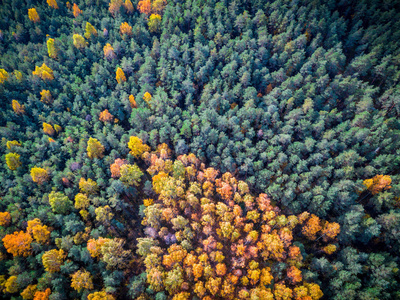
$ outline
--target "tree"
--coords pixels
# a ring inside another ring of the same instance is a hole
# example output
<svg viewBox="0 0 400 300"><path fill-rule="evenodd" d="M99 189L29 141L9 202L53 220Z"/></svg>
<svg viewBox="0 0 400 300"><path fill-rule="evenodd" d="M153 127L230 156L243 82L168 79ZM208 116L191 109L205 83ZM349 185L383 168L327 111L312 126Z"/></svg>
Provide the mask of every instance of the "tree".
<svg viewBox="0 0 400 300"><path fill-rule="evenodd" d="M47 170L37 167L35 167L31 169L30 173L33 181L39 184L40 185L49 180L49 176Z"/></svg>
<svg viewBox="0 0 400 300"><path fill-rule="evenodd" d="M31 243L33 240L30 234L29 233L25 233L22 231L18 231L20 232L14 232L13 234L9 234L7 235L2 239L4 247L6 248L7 252L12 254L14 256L21 256L26 257L30 255L31 253Z"/></svg>
<svg viewBox="0 0 400 300"><path fill-rule="evenodd" d="M81 11L76 3L74 3L73 6L73 15L76 19L82 12L82 9Z"/></svg>
<svg viewBox="0 0 400 300"><path fill-rule="evenodd" d="M40 20L40 18L35 8L31 8L29 9L28 10L28 16L31 21L35 23L39 22Z"/></svg>
<svg viewBox="0 0 400 300"><path fill-rule="evenodd" d="M151 4L150 0L140 0L138 3L137 8L141 13L146 13L144 14L149 15L151 12Z"/></svg>
<svg viewBox="0 0 400 300"><path fill-rule="evenodd" d="M122 6L123 2L122 0L111 0L109 4L109 11L112 15L114 17L118 14L121 6Z"/></svg>
<svg viewBox="0 0 400 300"><path fill-rule="evenodd" d="M3 69L0 69L0 84L3 84L9 77L9 75L7 71Z"/></svg>
<svg viewBox="0 0 400 300"><path fill-rule="evenodd" d="M18 292L19 288L18 282L17 280L17 276L10 276L7 280L4 285L5 287L6 292L11 293L11 294L14 293Z"/></svg>
<svg viewBox="0 0 400 300"><path fill-rule="evenodd" d="M120 171L121 176L120 179L124 184L132 186L133 185L138 186L141 181L141 177L143 176L143 173L137 165L135 165L125 164L121 166Z"/></svg>
<svg viewBox="0 0 400 300"><path fill-rule="evenodd" d="M114 117L111 113L109 113L108 109L105 109L105 110L101 112L99 116L99 120L105 123L108 122L112 122L112 121Z"/></svg>
<svg viewBox="0 0 400 300"><path fill-rule="evenodd" d="M48 300L50 295L51 295L51 291L50 288L48 288L44 291L36 291L34 296L33 300Z"/></svg>
<svg viewBox="0 0 400 300"><path fill-rule="evenodd" d="M164 10L167 3L167 1L165 0L154 0L152 3L152 11L157 14L161 15Z"/></svg>
<svg viewBox="0 0 400 300"><path fill-rule="evenodd" d="M27 231L38 243L43 244L47 243L50 237L50 231L49 231L47 226L42 224L40 220L41 219L36 218L35 219L28 221Z"/></svg>
<svg viewBox="0 0 400 300"><path fill-rule="evenodd" d="M131 250L124 250L123 247L124 243L125 243L123 239L115 238L113 239L109 239L102 245L100 250L101 252L101 259L106 263L108 268L111 269L117 268L121 269L127 266L130 258L131 258Z"/></svg>
<svg viewBox="0 0 400 300"><path fill-rule="evenodd" d="M54 59L55 58L57 57L57 52L54 44L55 40L51 38L50 37L47 41L47 45L48 53L49 57Z"/></svg>
<svg viewBox="0 0 400 300"><path fill-rule="evenodd" d="M87 180L82 177L79 182L79 188L82 193L91 194L96 194L98 191L98 186L96 182L89 178Z"/></svg>
<svg viewBox="0 0 400 300"><path fill-rule="evenodd" d="M131 36L132 34L132 28L127 22L123 22L120 26L120 33L122 37L125 33L127 36Z"/></svg>
<svg viewBox="0 0 400 300"><path fill-rule="evenodd" d="M121 167L122 166L128 162L124 159L117 158L112 165L110 165L111 176L114 178L119 178L121 175L120 171Z"/></svg>
<svg viewBox="0 0 400 300"><path fill-rule="evenodd" d="M103 47L104 55L104 57L109 61L110 61L116 58L116 55L112 46L108 43Z"/></svg>
<svg viewBox="0 0 400 300"><path fill-rule="evenodd" d="M20 105L20 103L16 100L12 100L12 107L15 113L19 115L24 114L25 114L25 107L24 105Z"/></svg>
<svg viewBox="0 0 400 300"><path fill-rule="evenodd" d="M39 77L43 80L52 80L54 79L53 70L48 67L44 62L41 67L36 66L35 69L36 70L32 72L32 74Z"/></svg>
<svg viewBox="0 0 400 300"><path fill-rule="evenodd" d="M41 98L41 100L43 103L50 104L53 102L53 99L51 94L49 90L45 90L44 89L40 92Z"/></svg>
<svg viewBox="0 0 400 300"><path fill-rule="evenodd" d="M301 272L299 269L294 266L291 266L291 267L287 269L287 276L289 279L290 283L294 285L301 282L302 281L302 277Z"/></svg>
<svg viewBox="0 0 400 300"><path fill-rule="evenodd" d="M85 48L88 44L82 36L78 34L74 34L73 37L73 44L77 49L81 49Z"/></svg>
<svg viewBox="0 0 400 300"><path fill-rule="evenodd" d="M127 80L123 71L120 67L118 67L116 73L116 79L119 85L120 84L121 84Z"/></svg>
<svg viewBox="0 0 400 300"><path fill-rule="evenodd" d="M97 36L97 30L95 29L93 25L88 22L86 24L84 37L87 39L90 39L92 35L95 36Z"/></svg>
<svg viewBox="0 0 400 300"><path fill-rule="evenodd" d="M98 239L92 239L88 240L87 244L87 248L90 254L93 258L100 257L101 255L101 249L104 244L110 239L106 238L99 237Z"/></svg>
<svg viewBox="0 0 400 300"><path fill-rule="evenodd" d="M65 195L61 192L57 192L53 191L49 194L49 202L52 208L53 212L57 213L58 214L67 214L70 210L72 206L72 201Z"/></svg>
<svg viewBox="0 0 400 300"><path fill-rule="evenodd" d="M132 0L125 0L125 1L123 5L126 10L126 11L128 14L132 14L134 9L133 5L131 1Z"/></svg>
<svg viewBox="0 0 400 300"><path fill-rule="evenodd" d="M0 212L0 226L4 226L7 227L11 222L11 216L9 212Z"/></svg>
<svg viewBox="0 0 400 300"><path fill-rule="evenodd" d="M89 290L93 289L93 285L92 278L91 274L87 271L84 271L80 270L71 275L72 280L71 281L71 287L80 292L85 289Z"/></svg>
<svg viewBox="0 0 400 300"><path fill-rule="evenodd" d="M43 129L44 133L46 133L48 135L53 136L55 132L55 131L52 126L53 125L44 122L43 125Z"/></svg>
<svg viewBox="0 0 400 300"><path fill-rule="evenodd" d="M103 145L96 139L91 137L92 138L89 138L87 145L87 154L90 159L99 158L99 159L103 157L105 155L103 154L105 149Z"/></svg>
<svg viewBox="0 0 400 300"><path fill-rule="evenodd" d="M23 298L25 300L30 300L34 299L35 294L37 290L37 285L31 285L33 284L29 285L21 292L22 299Z"/></svg>
<svg viewBox="0 0 400 300"><path fill-rule="evenodd" d="M150 107L150 102L152 98L152 96L149 92L145 92L144 97L143 95L143 99Z"/></svg>
<svg viewBox="0 0 400 300"><path fill-rule="evenodd" d="M85 194L79 193L75 196L75 208L78 209L86 209L88 208L90 203L88 198Z"/></svg>
<svg viewBox="0 0 400 300"><path fill-rule="evenodd" d="M5 155L6 164L10 170L15 170L23 164L20 161L20 155L16 153L9 153Z"/></svg>
<svg viewBox="0 0 400 300"><path fill-rule="evenodd" d="M320 220L317 216L312 214L311 216L303 227L302 230L303 235L305 235L308 239L313 240L317 239L316 238L316 233L320 231L322 228L320 224Z"/></svg>
<svg viewBox="0 0 400 300"><path fill-rule="evenodd" d="M143 141L139 138L135 136L131 136L129 141L128 144L129 149L131 150L130 153L131 154L135 157L139 157L145 152L146 152L150 151L150 147L145 144L143 144Z"/></svg>
<svg viewBox="0 0 400 300"><path fill-rule="evenodd" d="M59 8L57 3L56 0L47 0L47 4L51 7L55 9L58 9Z"/></svg>
<svg viewBox="0 0 400 300"><path fill-rule="evenodd" d="M58 272L61 270L61 266L64 262L66 255L62 249L58 250L54 249L45 252L42 257L42 262L44 267L47 272L53 273Z"/></svg>
<svg viewBox="0 0 400 300"><path fill-rule="evenodd" d="M149 31L152 32L159 32L161 28L161 16L158 14L152 14L149 19L148 23Z"/></svg>
<svg viewBox="0 0 400 300"><path fill-rule="evenodd" d="M90 300L115 300L115 298L111 295L107 293L104 291L99 291L101 292L96 292L89 294L87 299Z"/></svg>
<svg viewBox="0 0 400 300"><path fill-rule="evenodd" d="M135 100L135 97L133 95L129 95L129 100L131 108L137 108L137 104Z"/></svg>
<svg viewBox="0 0 400 300"><path fill-rule="evenodd" d="M391 177L388 175L377 175L373 177L374 178L364 180L363 183L366 187L371 193L373 195L375 195L382 191L386 190L391 188L390 183L391 185Z"/></svg>

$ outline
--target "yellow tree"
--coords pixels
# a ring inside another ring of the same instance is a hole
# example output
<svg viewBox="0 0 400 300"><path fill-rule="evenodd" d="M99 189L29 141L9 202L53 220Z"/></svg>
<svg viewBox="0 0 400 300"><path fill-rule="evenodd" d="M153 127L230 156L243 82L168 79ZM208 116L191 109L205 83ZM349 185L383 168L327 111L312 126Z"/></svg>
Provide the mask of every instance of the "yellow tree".
<svg viewBox="0 0 400 300"><path fill-rule="evenodd" d="M57 52L55 46L55 40L53 38L50 38L47 40L47 44L48 54L50 58L56 58L57 56Z"/></svg>
<svg viewBox="0 0 400 300"><path fill-rule="evenodd" d="M8 226L11 222L11 216L9 212L0 212L0 226Z"/></svg>
<svg viewBox="0 0 400 300"><path fill-rule="evenodd" d="M85 41L84 37L83 37L79 34L74 34L73 37L73 45L78 49L82 49L86 47L88 43Z"/></svg>
<svg viewBox="0 0 400 300"><path fill-rule="evenodd" d="M9 75L7 71L3 69L0 69L0 84L2 84L8 79Z"/></svg>
<svg viewBox="0 0 400 300"><path fill-rule="evenodd" d="M123 5L126 10L126 11L128 14L132 14L134 9L133 5L131 1L132 0L125 0L125 1Z"/></svg>
<svg viewBox="0 0 400 300"><path fill-rule="evenodd" d="M12 254L14 256L22 256L26 257L30 255L31 253L31 243L33 240L30 234L29 233L25 233L22 231L18 231L20 232L14 232L13 234L9 234L7 235L2 239L4 247L6 248L7 252Z"/></svg>
<svg viewBox="0 0 400 300"><path fill-rule="evenodd" d="M51 68L49 68L44 62L41 67L36 66L35 69L36 70L32 72L32 74L39 77L44 80L53 80L54 78L53 72Z"/></svg>
<svg viewBox="0 0 400 300"><path fill-rule="evenodd" d="M129 95L129 100L131 108L137 108L137 104L135 100L135 97L133 95Z"/></svg>
<svg viewBox="0 0 400 300"><path fill-rule="evenodd" d="M40 20L40 18L35 8L31 8L29 9L28 10L28 16L31 21L35 23L39 22Z"/></svg>
<svg viewBox="0 0 400 300"><path fill-rule="evenodd" d="M152 14L149 19L148 23L149 31L152 32L156 32L160 31L161 27L161 16L158 14Z"/></svg>
<svg viewBox="0 0 400 300"><path fill-rule="evenodd" d="M116 58L116 55L112 46L108 43L103 47L104 56L107 60L111 61L112 59Z"/></svg>
<svg viewBox="0 0 400 300"><path fill-rule="evenodd" d="M120 33L122 37L125 33L127 36L131 36L132 34L132 28L127 22L123 22L120 26Z"/></svg>
<svg viewBox="0 0 400 300"><path fill-rule="evenodd" d="M97 31L94 27L93 25L88 22L86 24L84 37L88 39L90 39L92 35L97 36Z"/></svg>
<svg viewBox="0 0 400 300"><path fill-rule="evenodd" d="M108 294L104 291L99 291L101 292L96 292L89 294L87 299L90 300L115 300L115 299L112 295Z"/></svg>
<svg viewBox="0 0 400 300"><path fill-rule="evenodd" d="M47 4L51 7L55 9L58 9L59 8L57 3L56 0L47 0Z"/></svg>
<svg viewBox="0 0 400 300"><path fill-rule="evenodd" d="M143 99L150 107L150 102L152 98L152 96L149 92L145 92L144 97L143 95Z"/></svg>
<svg viewBox="0 0 400 300"><path fill-rule="evenodd" d="M75 208L78 209L85 209L89 207L89 200L86 194L78 193L75 197Z"/></svg>
<svg viewBox="0 0 400 300"><path fill-rule="evenodd" d="M24 114L25 114L25 106L20 104L17 100L12 100L12 107L14 112L19 115Z"/></svg>
<svg viewBox="0 0 400 300"><path fill-rule="evenodd" d="M22 298L25 300L29 300L34 299L35 294L37 290L37 285L28 285L21 293Z"/></svg>
<svg viewBox="0 0 400 300"><path fill-rule="evenodd" d="M61 266L64 262L66 255L62 249L58 250L54 249L48 251L43 254L42 258L42 262L44 267L46 271L51 273L58 272L61 270Z"/></svg>
<svg viewBox="0 0 400 300"><path fill-rule="evenodd" d="M12 276L8 278L4 285L5 287L6 292L11 293L11 294L14 293L18 292L19 288L18 282L17 280L17 276Z"/></svg>
<svg viewBox="0 0 400 300"><path fill-rule="evenodd" d="M74 3L73 6L73 14L76 19L82 12L82 9L81 11L76 3Z"/></svg>
<svg viewBox="0 0 400 300"><path fill-rule="evenodd" d="M43 90L40 92L41 98L41 100L43 103L50 104L53 102L53 99L51 94L49 90Z"/></svg>
<svg viewBox="0 0 400 300"><path fill-rule="evenodd" d="M374 178L364 180L363 183L371 193L373 195L374 195L384 190L386 190L391 188L390 183L391 185L391 177L388 175L377 175L373 177Z"/></svg>
<svg viewBox="0 0 400 300"><path fill-rule="evenodd" d="M131 150L130 153L131 154L135 157L139 157L145 152L146 152L150 151L150 147L145 144L143 144L143 141L139 138L135 136L131 136L129 141L128 144L129 149Z"/></svg>
<svg viewBox="0 0 400 300"><path fill-rule="evenodd" d="M89 194L93 194L97 193L98 189L97 183L91 179L89 177L86 181L84 178L81 178L79 182L79 187L81 192L84 193Z"/></svg>
<svg viewBox="0 0 400 300"><path fill-rule="evenodd" d="M19 159L20 157L20 155L16 153L9 153L5 155L6 163L9 169L11 170L15 170L22 165Z"/></svg>
<svg viewBox="0 0 400 300"><path fill-rule="evenodd" d="M120 67L118 67L116 73L116 79L119 85L120 84L121 84L127 80L123 71Z"/></svg>
<svg viewBox="0 0 400 300"><path fill-rule="evenodd" d="M50 231L49 231L47 226L46 225L42 225L40 219L36 218L35 219L28 221L27 231L38 243L43 244L44 244L49 240L50 236Z"/></svg>
<svg viewBox="0 0 400 300"><path fill-rule="evenodd" d="M122 7L123 2L122 0L111 0L109 4L109 11L112 15L114 18L118 13L119 12L121 5Z"/></svg>
<svg viewBox="0 0 400 300"><path fill-rule="evenodd" d="M93 286L92 277L90 273L86 271L82 271L80 270L71 275L72 278L71 287L80 292L85 289L89 290L93 289Z"/></svg>
<svg viewBox="0 0 400 300"><path fill-rule="evenodd" d="M43 125L43 129L44 133L46 133L48 135L53 136L55 132L55 131L52 126L53 125L44 122Z"/></svg>
<svg viewBox="0 0 400 300"><path fill-rule="evenodd" d="M45 169L37 167L35 167L31 169L30 173L33 181L39 184L40 185L49 180L49 176L47 171Z"/></svg>
<svg viewBox="0 0 400 300"><path fill-rule="evenodd" d="M105 149L103 145L96 139L91 137L88 141L87 146L87 154L90 159L99 158L101 158L105 155L103 154Z"/></svg>

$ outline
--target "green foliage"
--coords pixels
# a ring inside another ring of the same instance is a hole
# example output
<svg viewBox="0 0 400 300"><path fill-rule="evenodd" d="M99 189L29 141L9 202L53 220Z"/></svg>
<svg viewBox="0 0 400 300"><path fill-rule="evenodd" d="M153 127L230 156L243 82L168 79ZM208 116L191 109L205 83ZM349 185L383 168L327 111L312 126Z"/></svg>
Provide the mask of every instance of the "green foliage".
<svg viewBox="0 0 400 300"><path fill-rule="evenodd" d="M49 194L49 202L51 207L53 211L54 212L58 214L66 214L71 210L72 206L72 201L65 195L61 192L54 192L54 191Z"/></svg>

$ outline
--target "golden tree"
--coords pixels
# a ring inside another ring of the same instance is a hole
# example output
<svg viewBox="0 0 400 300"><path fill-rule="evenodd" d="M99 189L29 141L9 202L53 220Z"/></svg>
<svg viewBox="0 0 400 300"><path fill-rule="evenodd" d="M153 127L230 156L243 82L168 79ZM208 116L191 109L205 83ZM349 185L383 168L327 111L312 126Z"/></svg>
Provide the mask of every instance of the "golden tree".
<svg viewBox="0 0 400 300"><path fill-rule="evenodd" d="M128 144L129 149L131 150L130 153L131 154L135 157L139 157L145 152L146 152L150 151L150 147L145 144L143 144L143 141L139 138L135 136L131 136L129 141Z"/></svg>
<svg viewBox="0 0 400 300"><path fill-rule="evenodd" d="M99 120L105 123L108 122L112 122L112 121L114 117L111 113L109 113L108 109L105 109L105 110L101 112L99 116Z"/></svg>
<svg viewBox="0 0 400 300"><path fill-rule="evenodd" d="M133 5L131 1L132 0L125 0L125 1L123 5L126 10L126 11L128 14L132 14L134 9Z"/></svg>
<svg viewBox="0 0 400 300"><path fill-rule="evenodd" d="M90 273L86 271L85 271L80 270L71 275L72 278L71 283L71 287L80 292L85 289L89 290L93 289L93 286L92 277Z"/></svg>
<svg viewBox="0 0 400 300"><path fill-rule="evenodd" d="M35 167L31 169L30 173L33 181L39 184L40 185L49 180L49 176L47 171L45 169L37 167Z"/></svg>
<svg viewBox="0 0 400 300"><path fill-rule="evenodd" d="M51 295L51 291L50 288L48 288L44 291L36 291L34 296L33 300L48 300L50 295Z"/></svg>
<svg viewBox="0 0 400 300"><path fill-rule="evenodd" d="M12 100L12 105L13 111L17 114L22 115L20 114L25 114L25 106L20 104L17 100Z"/></svg>
<svg viewBox="0 0 400 300"><path fill-rule="evenodd" d="M152 4L152 11L157 14L162 14L162 13L165 8L165 7L167 4L166 0L154 0Z"/></svg>
<svg viewBox="0 0 400 300"><path fill-rule="evenodd" d="M102 158L104 155L105 148L104 147L97 139L91 137L88 141L87 146L87 153L88 157L92 159L97 158Z"/></svg>
<svg viewBox="0 0 400 300"><path fill-rule="evenodd" d="M57 52L55 46L55 40L51 38L50 37L47 41L47 44L48 54L50 58L56 58L57 56Z"/></svg>
<svg viewBox="0 0 400 300"><path fill-rule="evenodd" d="M390 189L391 188L390 183L391 185L391 177L388 175L377 175L373 177L374 178L364 180L363 183L366 187L371 193L373 195L375 195L384 190Z"/></svg>
<svg viewBox="0 0 400 300"><path fill-rule="evenodd" d="M43 130L45 134L52 136L54 135L55 131L52 126L53 125L44 122L43 125Z"/></svg>
<svg viewBox="0 0 400 300"><path fill-rule="evenodd" d="M149 19L148 23L149 31L152 32L156 32L160 31L161 27L161 16L158 14L152 14Z"/></svg>
<svg viewBox="0 0 400 300"><path fill-rule="evenodd" d="M11 141L7 141L6 145L9 150L12 150L13 148L19 146L17 147L21 146L21 143L15 140Z"/></svg>
<svg viewBox="0 0 400 300"><path fill-rule="evenodd" d="M35 69L36 70L32 72L32 74L39 77L44 80L52 80L54 79L53 70L48 67L44 62L41 67L36 66Z"/></svg>
<svg viewBox="0 0 400 300"><path fill-rule="evenodd" d="M29 19L35 23L39 22L40 20L40 18L35 8L31 8L29 9L28 10L28 15Z"/></svg>
<svg viewBox="0 0 400 300"><path fill-rule="evenodd" d="M4 247L6 248L7 252L12 254L14 256L21 256L26 257L30 255L31 253L31 243L33 240L30 234L29 233L25 233L22 231L18 231L20 232L14 232L13 234L9 234L7 235L2 239Z"/></svg>
<svg viewBox="0 0 400 300"><path fill-rule="evenodd" d="M121 84L127 80L123 71L120 67L118 67L116 73L116 79L119 85L120 84Z"/></svg>
<svg viewBox="0 0 400 300"><path fill-rule="evenodd" d="M28 221L27 231L38 243L43 244L47 243L48 240L49 242L50 237L50 233L51 233L46 225L42 225L40 219L36 218L35 219Z"/></svg>
<svg viewBox="0 0 400 300"><path fill-rule="evenodd" d="M74 3L72 8L73 10L73 15L76 19L82 12L82 9L81 11L76 3Z"/></svg>
<svg viewBox="0 0 400 300"><path fill-rule="evenodd" d="M129 95L129 100L131 108L137 108L137 104L135 100L135 97L133 95Z"/></svg>
<svg viewBox="0 0 400 300"><path fill-rule="evenodd" d="M10 276L7 280L4 285L5 287L6 292L11 293L11 294L14 293L18 292L19 288L18 282L17 280L17 276Z"/></svg>
<svg viewBox="0 0 400 300"><path fill-rule="evenodd" d="M104 291L99 291L101 292L96 292L89 294L87 299L90 300L115 300L115 298L111 295L107 293Z"/></svg>
<svg viewBox="0 0 400 300"><path fill-rule="evenodd" d="M55 9L58 9L59 8L57 3L56 0L47 0L47 4L51 7Z"/></svg>
<svg viewBox="0 0 400 300"><path fill-rule="evenodd" d="M9 75L7 71L3 69L0 69L0 84L3 84L9 77Z"/></svg>
<svg viewBox="0 0 400 300"><path fill-rule="evenodd" d="M122 165L126 164L128 162L124 159L117 158L111 166L110 164L110 168L111 174L113 178L117 178L121 176L120 170Z"/></svg>
<svg viewBox="0 0 400 300"><path fill-rule="evenodd" d="M143 98L143 99L150 107L150 102L152 98L152 96L149 92L145 92Z"/></svg>
<svg viewBox="0 0 400 300"><path fill-rule="evenodd" d="M22 298L25 300L30 300L34 299L35 294L37 290L37 285L28 285L21 293Z"/></svg>
<svg viewBox="0 0 400 300"><path fill-rule="evenodd" d="M81 49L85 48L88 44L83 37L79 34L74 34L73 37L73 44L77 49Z"/></svg>
<svg viewBox="0 0 400 300"><path fill-rule="evenodd" d="M6 226L4 227L8 226L11 222L11 216L9 212L0 212L0 226Z"/></svg>
<svg viewBox="0 0 400 300"><path fill-rule="evenodd" d="M108 43L103 47L104 56L107 60L111 61L112 59L116 58L116 55L112 46Z"/></svg>
<svg viewBox="0 0 400 300"><path fill-rule="evenodd" d="M101 255L101 249L104 244L110 239L106 238L99 237L98 239L92 239L88 240L87 244L87 248L90 254L93 258L100 257Z"/></svg>
<svg viewBox="0 0 400 300"><path fill-rule="evenodd" d="M315 240L316 238L316 233L320 231L322 228L320 224L320 220L317 216L312 214L311 216L303 227L302 229L302 233L309 239L311 240Z"/></svg>
<svg viewBox="0 0 400 300"><path fill-rule="evenodd" d="M19 161L20 155L16 153L9 153L5 155L6 163L9 169L11 170L15 170L23 164Z"/></svg>
<svg viewBox="0 0 400 300"><path fill-rule="evenodd" d="M112 15L114 18L119 12L120 8L123 4L123 1L121 0L111 0L109 4L109 11Z"/></svg>
<svg viewBox="0 0 400 300"><path fill-rule="evenodd" d="M150 0L140 0L138 3L137 8L141 13L146 13L144 14L149 15L151 12L151 4Z"/></svg>
<svg viewBox="0 0 400 300"><path fill-rule="evenodd" d="M95 29L93 25L88 22L86 24L84 37L87 39L90 39L92 35L95 36L97 36L97 30Z"/></svg>
<svg viewBox="0 0 400 300"><path fill-rule="evenodd" d="M62 249L58 250L54 249L45 252L42 257L42 262L44 267L47 272L53 273L58 272L61 270L61 266L64 262L66 255Z"/></svg>
<svg viewBox="0 0 400 300"><path fill-rule="evenodd" d="M132 34L132 28L127 22L123 22L122 24L121 22L120 29L120 33L122 37L125 33L127 36L131 36Z"/></svg>
<svg viewBox="0 0 400 300"><path fill-rule="evenodd" d="M49 90L43 90L40 92L41 98L41 100L43 103L50 104L53 102L53 99L51 94Z"/></svg>
<svg viewBox="0 0 400 300"><path fill-rule="evenodd" d="M86 180L83 178L81 178L79 182L79 186L80 190L82 193L91 194L96 194L98 191L98 187L96 182L89 178Z"/></svg>
<svg viewBox="0 0 400 300"><path fill-rule="evenodd" d="M75 208L78 209L85 209L89 207L89 200L86 194L78 193L75 197Z"/></svg>

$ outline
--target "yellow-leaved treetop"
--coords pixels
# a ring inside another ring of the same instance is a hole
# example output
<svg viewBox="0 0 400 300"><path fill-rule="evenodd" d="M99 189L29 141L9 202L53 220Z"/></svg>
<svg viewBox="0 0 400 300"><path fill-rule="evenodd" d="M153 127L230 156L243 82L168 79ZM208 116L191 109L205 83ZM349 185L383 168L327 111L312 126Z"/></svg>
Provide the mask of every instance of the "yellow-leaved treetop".
<svg viewBox="0 0 400 300"><path fill-rule="evenodd" d="M58 9L59 8L57 3L56 0L47 0L47 4L51 7L55 9Z"/></svg>
<svg viewBox="0 0 400 300"><path fill-rule="evenodd" d="M160 31L161 27L161 16L158 14L152 14L149 19L148 23L149 31L152 32L156 32Z"/></svg>
<svg viewBox="0 0 400 300"><path fill-rule="evenodd" d="M40 92L41 98L41 100L43 103L50 104L53 102L53 99L51 94L49 90L43 90Z"/></svg>
<svg viewBox="0 0 400 300"><path fill-rule="evenodd" d="M98 291L100 292L96 292L89 294L87 299L90 300L115 300L115 297L110 294L109 294L105 291Z"/></svg>
<svg viewBox="0 0 400 300"><path fill-rule="evenodd" d="M127 13L129 14L133 13L134 8L132 3L131 0L125 0L125 1L123 5Z"/></svg>
<svg viewBox="0 0 400 300"><path fill-rule="evenodd" d="M13 75L14 73L15 78L19 81L21 81L23 76L22 72L18 71L19 70L14 70ZM1 79L0 81L1 83Z"/></svg>
<svg viewBox="0 0 400 300"><path fill-rule="evenodd" d="M131 108L137 108L137 104L135 100L135 97L133 95L129 95L129 100Z"/></svg>
<svg viewBox="0 0 400 300"><path fill-rule="evenodd" d="M123 4L123 1L121 0L111 0L109 4L109 11L113 16L114 18L119 12L120 8Z"/></svg>
<svg viewBox="0 0 400 300"><path fill-rule="evenodd" d="M73 37L73 45L78 49L82 49L86 47L88 43L85 41L84 37L83 37L79 34L74 34Z"/></svg>
<svg viewBox="0 0 400 300"><path fill-rule="evenodd" d="M6 163L9 169L11 170L15 170L19 167L21 166L20 157L20 155L16 153L9 153L5 155Z"/></svg>
<svg viewBox="0 0 400 300"><path fill-rule="evenodd" d="M108 60L110 61L115 58L116 58L116 55L112 46L110 45L112 44L107 43L103 48L104 53L104 57Z"/></svg>
<svg viewBox="0 0 400 300"><path fill-rule="evenodd" d="M36 70L31 73L35 76L37 76L44 80L52 80L54 79L53 70L50 68L44 63L43 63L41 67L36 66L35 69Z"/></svg>
<svg viewBox="0 0 400 300"><path fill-rule="evenodd" d="M93 285L92 278L91 274L87 271L84 271L80 270L71 275L71 287L80 292L85 289L89 290L93 289Z"/></svg>
<svg viewBox="0 0 400 300"><path fill-rule="evenodd" d="M9 212L0 212L0 226L6 226L4 227L8 226L11 222L11 216Z"/></svg>
<svg viewBox="0 0 400 300"><path fill-rule="evenodd" d="M37 290L37 285L28 285L21 293L22 298L25 300L29 300L34 299L35 294Z"/></svg>
<svg viewBox="0 0 400 300"><path fill-rule="evenodd" d="M28 221L27 231L38 243L43 244L47 243L50 237L50 231L46 225L42 225L40 219L36 218L35 219Z"/></svg>
<svg viewBox="0 0 400 300"><path fill-rule="evenodd" d="M121 36L125 34L129 36L133 35L132 34L132 28L127 22L123 22L120 26L120 32Z"/></svg>
<svg viewBox="0 0 400 300"><path fill-rule="evenodd" d="M84 37L87 39L90 39L92 35L95 36L97 36L97 30L95 29L93 25L88 22L86 24Z"/></svg>
<svg viewBox="0 0 400 300"><path fill-rule="evenodd" d="M83 178L81 178L79 182L79 187L81 192L87 194L96 194L98 190L98 186L96 182L89 178L86 180Z"/></svg>
<svg viewBox="0 0 400 300"><path fill-rule="evenodd" d="M120 67L118 67L116 73L116 79L119 85L120 84L124 82L126 82L126 80L127 80L123 71Z"/></svg>
<svg viewBox="0 0 400 300"><path fill-rule="evenodd" d="M129 149L131 150L130 153L131 154L135 157L139 157L145 152L146 152L150 151L150 147L148 145L144 144L142 140L138 137L134 136L131 136L129 141L128 144Z"/></svg>
<svg viewBox="0 0 400 300"><path fill-rule="evenodd" d="M20 147L21 145L21 143L15 140L11 141L7 141L6 145L9 150L11 150L15 147Z"/></svg>
<svg viewBox="0 0 400 300"><path fill-rule="evenodd" d="M61 270L61 266L64 262L66 255L62 249L58 250L54 249L44 253L42 257L42 262L44 267L47 272L53 273L58 272Z"/></svg>
<svg viewBox="0 0 400 300"><path fill-rule="evenodd" d="M150 102L152 98L152 95L148 92L146 92L143 97L143 99L150 107Z"/></svg>
<svg viewBox="0 0 400 300"><path fill-rule="evenodd" d="M88 157L92 159L95 158L102 158L104 154L103 154L105 149L103 145L96 139L91 137L92 138L89 138L87 145L87 153Z"/></svg>
<svg viewBox="0 0 400 300"><path fill-rule="evenodd" d="M43 129L44 133L46 133L48 135L53 136L55 132L55 131L52 126L53 125L44 122L43 125Z"/></svg>
<svg viewBox="0 0 400 300"><path fill-rule="evenodd" d="M3 69L0 69L0 83L3 84L9 77L9 75L7 71Z"/></svg>
<svg viewBox="0 0 400 300"><path fill-rule="evenodd" d="M37 167L35 167L31 169L30 173L33 181L39 184L40 185L49 180L49 176L47 170Z"/></svg>
<svg viewBox="0 0 400 300"><path fill-rule="evenodd" d="M76 3L74 3L72 8L73 10L73 14L76 19L82 12L82 9L81 11Z"/></svg>
<svg viewBox="0 0 400 300"><path fill-rule="evenodd" d="M25 114L25 106L20 104L17 100L13 99L15 100L12 100L12 107L14 112L19 115L24 114Z"/></svg>
<svg viewBox="0 0 400 300"><path fill-rule="evenodd" d="M55 46L55 40L53 38L50 38L47 40L47 44L48 54L50 58L56 58L57 56L57 52Z"/></svg>
<svg viewBox="0 0 400 300"><path fill-rule="evenodd" d="M35 23L39 22L40 20L40 18L35 8L31 8L29 9L28 10L28 16L31 21Z"/></svg>
<svg viewBox="0 0 400 300"><path fill-rule="evenodd" d="M19 288L18 282L17 280L17 276L12 276L8 278L4 285L5 289L5 291L12 294L18 292Z"/></svg>
<svg viewBox="0 0 400 300"><path fill-rule="evenodd" d="M380 192L391 188L390 183L391 185L391 177L388 175L377 175L373 177L374 178L364 180L363 183L366 187L371 193L373 195L377 194Z"/></svg>

